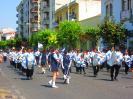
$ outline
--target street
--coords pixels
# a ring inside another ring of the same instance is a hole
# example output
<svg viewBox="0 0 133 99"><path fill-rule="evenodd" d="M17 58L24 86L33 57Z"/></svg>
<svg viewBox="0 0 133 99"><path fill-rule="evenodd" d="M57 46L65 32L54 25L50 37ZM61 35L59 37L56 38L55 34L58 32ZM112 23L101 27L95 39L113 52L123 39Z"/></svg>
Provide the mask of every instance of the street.
<svg viewBox="0 0 133 99"><path fill-rule="evenodd" d="M72 66L71 81L69 85L63 83L62 74L61 72L60 75L56 82L59 87L60 88L51 88L48 84L48 82L51 78L51 74L48 70L46 73L47 74L41 74L40 69L41 68L37 67L35 69L33 80L27 80L26 81L25 76L21 75L19 71L15 70L12 66L10 66L8 62L6 63L4 63L0 64L0 89L2 89L11 90L14 95L18 96L18 98L16 99L132 99L133 89L133 73L130 72L128 75L125 75L123 71L122 73L122 68L118 77L118 81L110 81L110 77L108 71L107 73L106 69L101 70L96 78L94 76L93 78L93 73L91 68L87 69L87 73L86 75L80 74L76 74L75 72L75 68L73 67ZM9 99L11 98L6 98Z"/></svg>

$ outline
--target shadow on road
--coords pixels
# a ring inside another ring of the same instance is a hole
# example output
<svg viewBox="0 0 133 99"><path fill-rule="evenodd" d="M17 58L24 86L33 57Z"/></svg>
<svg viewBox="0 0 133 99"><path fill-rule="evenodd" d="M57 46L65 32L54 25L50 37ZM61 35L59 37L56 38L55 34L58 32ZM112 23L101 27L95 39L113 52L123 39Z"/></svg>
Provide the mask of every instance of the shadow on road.
<svg viewBox="0 0 133 99"><path fill-rule="evenodd" d="M40 85L48 88L52 88L51 85Z"/></svg>
<svg viewBox="0 0 133 99"><path fill-rule="evenodd" d="M133 79L133 77L120 77L122 78L129 79Z"/></svg>
<svg viewBox="0 0 133 99"><path fill-rule="evenodd" d="M94 79L96 80L100 80L107 81L112 81L109 79Z"/></svg>

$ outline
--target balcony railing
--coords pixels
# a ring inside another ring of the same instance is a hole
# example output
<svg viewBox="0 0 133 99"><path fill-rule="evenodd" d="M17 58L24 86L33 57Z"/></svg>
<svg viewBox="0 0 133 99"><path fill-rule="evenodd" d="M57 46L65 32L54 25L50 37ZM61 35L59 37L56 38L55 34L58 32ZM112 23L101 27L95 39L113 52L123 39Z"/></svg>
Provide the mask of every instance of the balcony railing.
<svg viewBox="0 0 133 99"><path fill-rule="evenodd" d="M43 24L49 24L50 22L50 20L49 19L45 19L44 21L43 19Z"/></svg>
<svg viewBox="0 0 133 99"><path fill-rule="evenodd" d="M41 6L42 8L46 8L49 7L49 3L47 2L42 2Z"/></svg>
<svg viewBox="0 0 133 99"><path fill-rule="evenodd" d="M16 25L17 24L20 22L16 21Z"/></svg>
<svg viewBox="0 0 133 99"><path fill-rule="evenodd" d="M126 11L121 11L121 16L120 14L121 20L122 21L130 20L132 15L132 10L124 10Z"/></svg>
<svg viewBox="0 0 133 99"><path fill-rule="evenodd" d="M32 3L38 3L39 0L32 0Z"/></svg>
<svg viewBox="0 0 133 99"><path fill-rule="evenodd" d="M38 8L32 8L31 11L33 13L37 13L38 12Z"/></svg>
<svg viewBox="0 0 133 99"><path fill-rule="evenodd" d="M38 23L38 19L36 18L31 18L31 22L34 23Z"/></svg>
<svg viewBox="0 0 133 99"><path fill-rule="evenodd" d="M16 17L20 16L18 15L20 14L16 14Z"/></svg>
<svg viewBox="0 0 133 99"><path fill-rule="evenodd" d="M37 32L38 30L38 28L36 27L34 27L32 28L31 29L32 32Z"/></svg>

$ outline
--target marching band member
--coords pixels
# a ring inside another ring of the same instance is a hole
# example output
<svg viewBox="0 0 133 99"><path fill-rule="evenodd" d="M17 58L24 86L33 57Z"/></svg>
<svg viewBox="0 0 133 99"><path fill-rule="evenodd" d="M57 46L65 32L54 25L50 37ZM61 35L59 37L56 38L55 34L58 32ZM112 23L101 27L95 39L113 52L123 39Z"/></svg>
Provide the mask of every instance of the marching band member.
<svg viewBox="0 0 133 99"><path fill-rule="evenodd" d="M27 68L26 73L27 79L30 79L28 80L32 79L33 74L34 70L34 65L35 67L36 63L35 57L32 50L30 49L28 49L28 53L26 59L26 64Z"/></svg>
<svg viewBox="0 0 133 99"><path fill-rule="evenodd" d="M107 52L105 55L105 62L107 63L105 63L107 71L108 72L110 68L110 67L107 62L110 60L111 56L112 53L110 47L109 49L108 47Z"/></svg>
<svg viewBox="0 0 133 99"><path fill-rule="evenodd" d="M123 56L119 49L118 48L116 52L113 46L112 48L112 52L111 57L108 62L109 65L111 69L110 71L111 81L117 80L117 77L119 73L119 70L121 66L123 58ZM115 74L114 76L114 72L115 70Z"/></svg>
<svg viewBox="0 0 133 99"><path fill-rule="evenodd" d="M82 71L83 71L85 75L86 73L85 69L86 65L84 55L83 53L80 58L80 64L81 68L80 71L82 75Z"/></svg>
<svg viewBox="0 0 133 99"><path fill-rule="evenodd" d="M125 55L123 56L124 60L125 72L125 74L128 74L129 68L131 67L132 61L130 56L128 50L125 50Z"/></svg>
<svg viewBox="0 0 133 99"><path fill-rule="evenodd" d="M23 74L26 73L27 67L26 61L27 55L28 54L26 49L23 49L22 54L22 60L21 64L22 68L22 72Z"/></svg>
<svg viewBox="0 0 133 99"><path fill-rule="evenodd" d="M49 81L49 85L50 84L52 88L57 88L59 87L55 85L56 79L59 74L58 69L59 69L59 65L61 62L61 61L58 56L58 50L53 50L51 56L51 60L50 58L51 62L50 60L51 68L51 70L53 74L53 76L51 80Z"/></svg>
<svg viewBox="0 0 133 99"><path fill-rule="evenodd" d="M70 69L72 61L70 58L69 53L68 55L67 51L65 51L63 57L63 62L62 66L64 70L64 79L65 81L63 82L69 84L70 82L70 75L69 77L70 73Z"/></svg>
<svg viewBox="0 0 133 99"><path fill-rule="evenodd" d="M37 66L41 67L39 65L40 56L41 54L39 50L39 48L36 52L35 50L35 53L34 53L37 65Z"/></svg>
<svg viewBox="0 0 133 99"><path fill-rule="evenodd" d="M7 60L7 52L5 50L3 53L3 59L5 63Z"/></svg>
<svg viewBox="0 0 133 99"><path fill-rule="evenodd" d="M98 74L100 67L100 66L102 63L103 56L102 56L100 52L97 51L97 49L94 49L94 53L95 53L93 57L93 68L94 76L95 78Z"/></svg>
<svg viewBox="0 0 133 99"><path fill-rule="evenodd" d="M76 73L80 73L81 75L81 64L80 60L81 54L78 49L75 57L76 67Z"/></svg>
<svg viewBox="0 0 133 99"><path fill-rule="evenodd" d="M43 50L41 54L40 59L41 63L40 61L41 64L42 72L44 75L46 71L47 59L47 55L46 50Z"/></svg>

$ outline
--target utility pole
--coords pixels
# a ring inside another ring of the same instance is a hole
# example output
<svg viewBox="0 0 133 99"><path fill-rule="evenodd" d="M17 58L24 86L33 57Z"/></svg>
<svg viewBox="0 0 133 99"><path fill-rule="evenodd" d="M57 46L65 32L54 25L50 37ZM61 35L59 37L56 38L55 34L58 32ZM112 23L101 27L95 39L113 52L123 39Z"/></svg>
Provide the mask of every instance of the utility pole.
<svg viewBox="0 0 133 99"><path fill-rule="evenodd" d="M30 0L29 1L29 15L28 19L29 17L28 21L29 19L28 24L29 31L27 32L29 32L28 35L28 39L30 39L30 33L31 35L30 31L31 33L30 28L30 24L31 26L30 22L31 24L30 19L30 8L31 4Z"/></svg>
<svg viewBox="0 0 133 99"><path fill-rule="evenodd" d="M71 0L68 0L68 5L67 3L68 9L68 15L67 13L68 17L68 22L70 20L69 16L70 16L69 12L70 12L69 8L70 10L70 6Z"/></svg>

